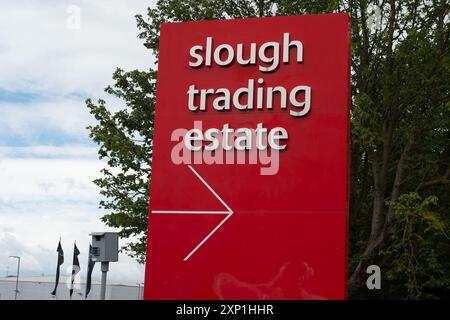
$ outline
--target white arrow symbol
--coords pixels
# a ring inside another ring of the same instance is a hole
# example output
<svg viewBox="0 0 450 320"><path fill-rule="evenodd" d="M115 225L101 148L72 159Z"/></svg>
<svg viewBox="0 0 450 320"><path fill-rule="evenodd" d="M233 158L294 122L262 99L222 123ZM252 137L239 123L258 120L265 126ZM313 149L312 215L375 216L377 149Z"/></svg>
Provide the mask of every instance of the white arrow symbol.
<svg viewBox="0 0 450 320"><path fill-rule="evenodd" d="M179 211L167 210L152 210L152 213L157 214L226 214L226 217L206 236L182 261L187 261L209 238L233 215L233 211L220 197L211 187L200 175L191 165L188 165L189 168L197 177L209 190L222 204L227 210L225 211L183 211L177 210Z"/></svg>

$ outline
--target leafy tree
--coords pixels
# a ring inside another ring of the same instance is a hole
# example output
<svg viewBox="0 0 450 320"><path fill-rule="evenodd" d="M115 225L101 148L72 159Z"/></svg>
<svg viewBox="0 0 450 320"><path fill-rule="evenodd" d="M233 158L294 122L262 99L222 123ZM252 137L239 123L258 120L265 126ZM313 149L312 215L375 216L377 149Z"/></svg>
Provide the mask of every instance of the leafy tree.
<svg viewBox="0 0 450 320"><path fill-rule="evenodd" d="M449 287L450 280L446 275L446 269L440 261L445 257L446 252L440 244L450 239L447 233L448 227L438 213L431 211L430 207L436 206L438 200L436 196L429 196L424 199L416 192L400 195L396 201L388 204L394 207L396 214L396 218L392 226L391 245L381 252L381 256L386 256L391 266L386 273L388 281L401 280L404 284L402 296L410 299L435 298L431 293L433 288Z"/></svg>
<svg viewBox="0 0 450 320"><path fill-rule="evenodd" d="M358 5L351 10L353 29L353 65L354 71L352 120L351 217L353 229L363 230L356 233L360 242L352 241L352 264L354 270L350 278L350 287L357 288L364 283L366 265L379 261L378 256L380 250L392 244L395 234L396 209L394 205L402 194L414 191L425 194L434 191L440 186L448 183L450 155L449 151L449 67L448 44L449 26L444 23L447 13L444 1L381 1L377 2L357 1ZM374 3L379 6L381 21L378 27L369 28L364 17ZM368 236L368 241L363 240Z"/></svg>
<svg viewBox="0 0 450 320"><path fill-rule="evenodd" d="M351 18L352 36L352 84L350 194L350 283L353 297L425 298L449 295L450 255L448 235L450 200L448 184L450 179L450 103L449 10L446 0L322 0L318 1L262 0L159 0L154 8L149 8L146 15L136 15L139 37L157 60L160 22L168 22L341 12L348 12ZM108 160L108 167L102 171L102 177L95 181L105 198L99 205L110 212L102 218L108 225L120 228L122 237L134 236L136 240L124 248L141 262L145 257L148 195L150 183L156 70L125 72L118 68L113 75L114 85L106 87L106 92L123 100L125 105L119 112L111 113L103 100L87 100L87 107L98 122L95 126L89 127L92 139L99 144L99 156ZM386 273L383 290L379 293L370 293L364 289L366 266L377 263Z"/></svg>
<svg viewBox="0 0 450 320"><path fill-rule="evenodd" d="M101 170L102 176L93 182L101 188L101 194L106 198L100 202L100 207L110 212L102 217L102 221L112 227L120 228L120 236L125 238L133 236L136 240L129 243L124 249L133 257L141 262L145 262L147 211L149 200L149 181L151 173L151 162L153 131L155 80L156 74L151 71L147 72L137 71L125 72L118 68L113 74L114 86L108 86L105 91L110 94L125 101L127 107L115 113L108 111L104 101L99 99L96 105L88 98L86 104L92 114L98 122L95 126L88 127L91 139L100 145L98 153L100 158L107 160L108 168Z"/></svg>

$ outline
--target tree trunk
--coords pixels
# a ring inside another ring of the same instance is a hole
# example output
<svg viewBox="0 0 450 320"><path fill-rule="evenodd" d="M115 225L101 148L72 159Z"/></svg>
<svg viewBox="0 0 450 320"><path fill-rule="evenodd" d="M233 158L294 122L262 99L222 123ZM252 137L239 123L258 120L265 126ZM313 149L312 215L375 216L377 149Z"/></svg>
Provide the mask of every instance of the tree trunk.
<svg viewBox="0 0 450 320"><path fill-rule="evenodd" d="M373 260L378 248L383 241L381 232L384 220L383 218L384 198L383 174L377 159L374 153L370 153L370 159L372 164L374 180L374 193L372 217L371 231L368 244L356 268L349 279L349 287L361 287L365 273L366 266Z"/></svg>
<svg viewBox="0 0 450 320"><path fill-rule="evenodd" d="M384 197L384 192L379 184L380 182L380 169L376 159L372 159L375 189L374 191L373 212L371 233L368 244L357 266L349 279L349 286L356 288L361 286L365 277L365 271L368 265L370 265L377 254L389 238L395 211L392 205L390 205L385 219L383 219ZM401 193L400 188L404 174L404 167L408 154L411 149L413 142L413 137L408 142L403 151L397 165L394 182L391 194L391 201L397 200ZM387 162L385 168L382 168L387 171Z"/></svg>

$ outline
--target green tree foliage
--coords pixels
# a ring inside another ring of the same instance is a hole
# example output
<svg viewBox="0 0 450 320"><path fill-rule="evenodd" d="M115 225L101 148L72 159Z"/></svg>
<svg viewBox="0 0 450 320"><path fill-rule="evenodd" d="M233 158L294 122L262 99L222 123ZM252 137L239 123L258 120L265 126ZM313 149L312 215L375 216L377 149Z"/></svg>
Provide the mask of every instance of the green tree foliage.
<svg viewBox="0 0 450 320"><path fill-rule="evenodd" d="M363 287L367 265L374 263L390 268L379 255L380 251L395 244L397 211L394 205L401 195L415 192L425 195L435 193L442 201L441 214L448 213L448 185L450 156L449 139L450 118L449 107L449 30L447 9L445 1L355 1L351 9L353 38L353 60L352 150L350 214L351 230L350 285L355 296L367 294ZM367 14L377 9L380 17L379 26L367 24ZM398 286L391 284L395 297L413 297L393 288L405 286L400 280ZM447 252L447 259L443 255L438 263L443 265L449 257Z"/></svg>
<svg viewBox="0 0 450 320"><path fill-rule="evenodd" d="M103 222L112 227L120 228L120 236L127 238L132 236L136 240L129 243L124 249L132 256L142 263L145 259L147 212L149 200L149 181L151 173L151 161L153 132L155 80L156 75L153 71L147 72L136 71L126 72L118 68L113 74L114 86L109 86L105 89L107 93L125 101L126 107L115 113L110 113L103 100L99 100L95 105L90 98L86 101L86 105L97 121L97 125L88 127L91 139L100 145L98 153L100 158L107 160L108 167L101 171L102 176L93 182L101 188L101 194L105 197L100 203L100 207L109 211L102 218Z"/></svg>
<svg viewBox="0 0 450 320"><path fill-rule="evenodd" d="M424 298L449 296L450 266L449 226L450 220L450 143L450 101L449 8L446 0L354 0L350 1L328 0L312 1L270 0L159 0L154 8L149 8L146 15L137 15L138 36L158 61L159 23L168 22L344 12L350 14L352 33L352 84L350 194L350 284L352 297ZM114 84L106 88L106 92L122 100L122 110L112 113L104 101L87 100L87 106L98 123L89 128L92 139L99 144L99 156L109 162L96 182L105 198L99 205L109 212L102 218L108 225L119 228L122 236L135 238L124 250L142 262L145 258L148 196L150 183L156 70L126 72L119 69L113 73ZM381 292L370 292L364 287L366 266L374 263L380 266L384 276Z"/></svg>
<svg viewBox="0 0 450 320"><path fill-rule="evenodd" d="M403 297L411 299L436 298L432 293L435 288L449 287L450 283L450 278L446 276L446 268L440 261L445 261L448 251L445 247L450 239L447 233L449 227L438 213L431 210L430 207L436 207L438 200L436 196L428 196L424 199L416 192L400 195L395 202L388 201L388 205L392 205L396 212L396 217L392 228L391 245L380 253L391 266L387 269L386 276L387 281L396 282L401 281L402 287L398 289Z"/></svg>

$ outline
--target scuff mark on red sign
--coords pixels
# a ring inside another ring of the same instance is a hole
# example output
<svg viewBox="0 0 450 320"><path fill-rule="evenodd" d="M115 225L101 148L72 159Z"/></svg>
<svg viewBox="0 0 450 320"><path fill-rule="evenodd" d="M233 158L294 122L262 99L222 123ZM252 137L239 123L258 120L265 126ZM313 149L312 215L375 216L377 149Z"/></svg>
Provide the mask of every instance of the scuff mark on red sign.
<svg viewBox="0 0 450 320"><path fill-rule="evenodd" d="M219 299L227 300L230 299L248 299L263 300L286 299L296 297L301 300L324 300L326 298L319 295L310 293L303 287L308 281L314 277L314 269L305 262L301 265L296 265L286 261L279 269L275 276L268 281L263 283L249 283L238 279L231 274L222 272L215 277L213 286L213 290L217 295ZM285 282L291 281L296 278L298 282L298 292L286 292L286 287Z"/></svg>

